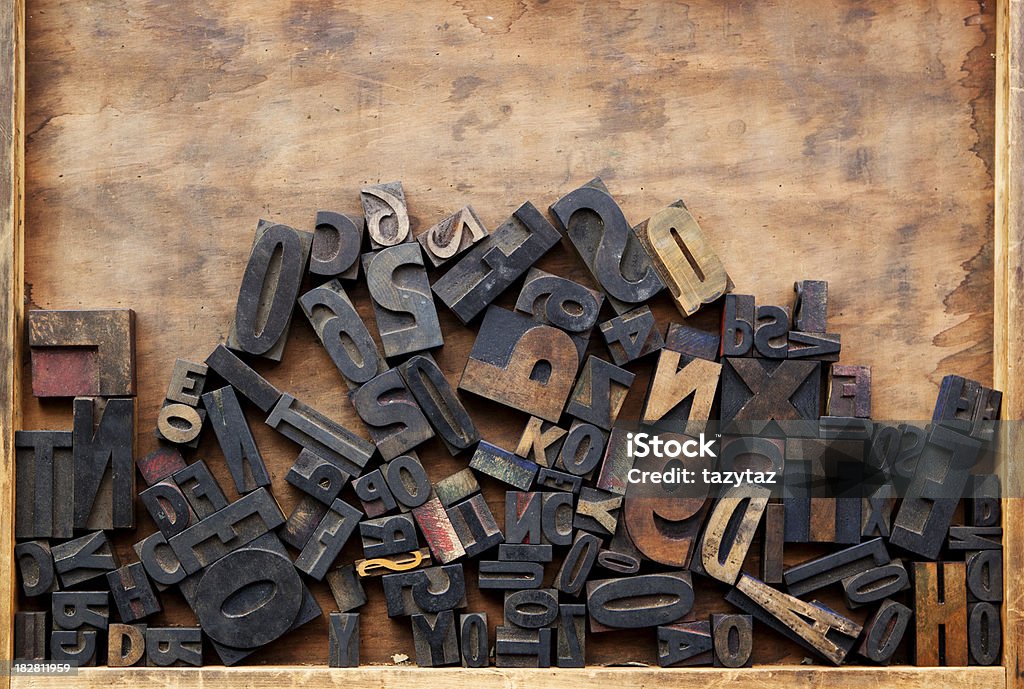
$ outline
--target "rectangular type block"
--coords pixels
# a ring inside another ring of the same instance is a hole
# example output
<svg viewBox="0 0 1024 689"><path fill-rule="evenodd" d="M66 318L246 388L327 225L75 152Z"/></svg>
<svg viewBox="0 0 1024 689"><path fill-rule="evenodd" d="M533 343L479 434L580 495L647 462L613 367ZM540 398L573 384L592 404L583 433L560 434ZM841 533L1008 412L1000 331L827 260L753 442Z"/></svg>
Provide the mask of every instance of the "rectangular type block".
<svg viewBox="0 0 1024 689"><path fill-rule="evenodd" d="M73 456L74 460L74 527L80 529L132 528L135 524L134 504L135 490L134 452L135 432L135 400L131 398L75 398L74 404Z"/></svg>
<svg viewBox="0 0 1024 689"><path fill-rule="evenodd" d="M33 394L38 397L65 397L90 396L103 397L134 396L136 392L135 357L135 313L130 309L103 309L99 310L32 310L27 313L28 343L31 353Z"/></svg>
<svg viewBox="0 0 1024 689"><path fill-rule="evenodd" d="M363 255L362 261L374 310L376 323L386 357L389 358L442 346L444 341L426 272L420 247L414 244L401 244Z"/></svg>
<svg viewBox="0 0 1024 689"><path fill-rule="evenodd" d="M72 445L72 433L64 431L15 431L15 537L19 539L44 538L69 538L73 536L74 520L75 474Z"/></svg>

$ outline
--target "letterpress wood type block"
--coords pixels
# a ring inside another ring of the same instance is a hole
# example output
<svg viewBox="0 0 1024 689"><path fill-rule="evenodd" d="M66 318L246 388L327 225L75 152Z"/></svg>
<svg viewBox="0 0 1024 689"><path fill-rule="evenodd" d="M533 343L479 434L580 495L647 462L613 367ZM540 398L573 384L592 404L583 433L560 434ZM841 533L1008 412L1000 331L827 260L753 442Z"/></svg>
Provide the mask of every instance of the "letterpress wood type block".
<svg viewBox="0 0 1024 689"><path fill-rule="evenodd" d="M134 528L135 523L134 505L135 489L134 454L135 404L134 398L75 398L74 404L73 456L74 464L74 527L80 529Z"/></svg>
<svg viewBox="0 0 1024 689"><path fill-rule="evenodd" d="M598 555L597 561L597 565L607 570L621 574L632 574L638 572L640 567L640 559L632 554L621 552L614 550L601 550Z"/></svg>
<svg viewBox="0 0 1024 689"><path fill-rule="evenodd" d="M432 615L412 614L411 619L417 666L423 667L436 667L459 664L461 656L456 632L454 612L450 610L444 610Z"/></svg>
<svg viewBox="0 0 1024 689"><path fill-rule="evenodd" d="M629 485L628 476L635 463L635 454L630 451L632 432L627 431L623 426L612 430L605 448L605 452L601 467L596 483L596 489L624 496Z"/></svg>
<svg viewBox="0 0 1024 689"><path fill-rule="evenodd" d="M573 525L577 529L604 536L611 536L615 531L623 501L624 496L604 491L583 487L580 493Z"/></svg>
<svg viewBox="0 0 1024 689"><path fill-rule="evenodd" d="M670 323L665 338L664 348L683 355L688 360L694 358L703 359L709 361L718 361L721 344L721 333L710 333L681 323Z"/></svg>
<svg viewBox="0 0 1024 689"><path fill-rule="evenodd" d="M1002 550L1002 528L997 526L989 527L974 527L955 526L950 527L948 548L952 551Z"/></svg>
<svg viewBox="0 0 1024 689"><path fill-rule="evenodd" d="M285 477L286 481L298 488L311 497L326 505L330 505L337 497L350 476L335 465L310 451L303 448Z"/></svg>
<svg viewBox="0 0 1024 689"><path fill-rule="evenodd" d="M517 544L503 543L499 545L498 554L499 561L516 562L536 562L545 563L553 561L553 546L550 544L529 544L525 543Z"/></svg>
<svg viewBox="0 0 1024 689"><path fill-rule="evenodd" d="M269 412L281 396L281 392L267 381L226 347L222 345L218 345L205 360L206 365L222 379L257 407L264 412Z"/></svg>
<svg viewBox="0 0 1024 689"><path fill-rule="evenodd" d="M711 410L721 375L721 364L703 359L686 357L667 348L660 352L657 367L651 378L641 417L642 424L653 424L674 430L686 430L692 425L695 429L699 423L690 424L686 422L705 422L710 418Z"/></svg>
<svg viewBox="0 0 1024 689"><path fill-rule="evenodd" d="M200 436L207 414L205 410L178 403L165 402L158 413L157 424L155 435L159 440L195 449L198 445Z"/></svg>
<svg viewBox="0 0 1024 689"><path fill-rule="evenodd" d="M742 574L735 587L726 594L725 600L752 616L759 622L836 665L843 662L862 631L862 626L819 603L803 601L773 588L746 574Z"/></svg>
<svg viewBox="0 0 1024 689"><path fill-rule="evenodd" d="M148 576L153 582L159 592L182 581L186 575L176 555L167 542L166 537L161 533L157 532L136 543L133 547Z"/></svg>
<svg viewBox="0 0 1024 689"><path fill-rule="evenodd" d="M566 332L553 327L537 323L528 316L492 306L487 311L460 380L458 388L554 423L558 423L574 382L579 364L579 357L575 344Z"/></svg>
<svg viewBox="0 0 1024 689"><path fill-rule="evenodd" d="M559 242L561 236L531 202L525 202L509 219L471 249L443 276L433 284L433 292L466 325L478 315L507 288L520 277L542 256Z"/></svg>
<svg viewBox="0 0 1024 689"><path fill-rule="evenodd" d="M386 357L394 357L441 346L444 342L428 279L425 271L420 246L414 244L393 246L377 252L363 255L363 265L375 315L377 327Z"/></svg>
<svg viewBox="0 0 1024 689"><path fill-rule="evenodd" d="M608 631L612 629L636 629L671 624L680 620L693 608L694 594L690 573L686 571L654 574L647 574L615 579L595 580L587 582L587 606L593 632Z"/></svg>
<svg viewBox="0 0 1024 689"><path fill-rule="evenodd" d="M977 602L968 605L968 653L970 665L988 666L997 664L1001 654L1002 630L999 609L990 602Z"/></svg>
<svg viewBox="0 0 1024 689"><path fill-rule="evenodd" d="M469 464L470 468L524 491L530 489L539 467L534 463L516 456L512 453L485 441L480 441Z"/></svg>
<svg viewBox="0 0 1024 689"><path fill-rule="evenodd" d="M406 616L414 614L433 613L467 607L464 571L461 564L455 564L385 575L382 581L389 617Z"/></svg>
<svg viewBox="0 0 1024 689"><path fill-rule="evenodd" d="M619 367L660 350L664 347L664 339L653 314L646 305L622 314L600 324L599 328L614 362Z"/></svg>
<svg viewBox="0 0 1024 689"><path fill-rule="evenodd" d="M57 663L67 664L75 667L96 666L97 638L97 632L93 630L53 630L50 636L50 660Z"/></svg>
<svg viewBox="0 0 1024 689"><path fill-rule="evenodd" d="M388 369L386 363L364 322L356 310L340 282L334 280L304 293L298 302L325 349L351 391Z"/></svg>
<svg viewBox="0 0 1024 689"><path fill-rule="evenodd" d="M472 470L467 467L437 482L434 486L434 491L438 498L445 507L449 507L468 498L473 495L480 492L480 487Z"/></svg>
<svg viewBox="0 0 1024 689"><path fill-rule="evenodd" d="M550 207L550 211L560 224L594 277L609 297L609 302L617 313L624 313L638 303L645 302L662 289L663 285L647 253L616 203L600 178L595 178L583 186L565 195Z"/></svg>
<svg viewBox="0 0 1024 689"><path fill-rule="evenodd" d="M794 283L795 301L793 312L793 318L794 330L817 333L826 332L827 325L828 282L816 280L802 280Z"/></svg>
<svg viewBox="0 0 1024 689"><path fill-rule="evenodd" d="M338 277L348 280L354 280L358 278L359 259L365 228L365 222L363 216L353 216L319 209L315 216L315 222L309 262L309 272L313 275L325 277Z"/></svg>
<svg viewBox="0 0 1024 689"><path fill-rule="evenodd" d="M763 582L771 584L781 584L783 580L783 556L785 536L784 522L785 518L785 506L778 503L771 503L766 506L764 521L764 530L762 538L761 565L761 573Z"/></svg>
<svg viewBox="0 0 1024 689"><path fill-rule="evenodd" d="M761 305L756 308L756 316L754 334L754 348L758 356L770 359L784 359L788 357L789 347L788 337L790 316L788 308L771 305Z"/></svg>
<svg viewBox="0 0 1024 689"><path fill-rule="evenodd" d="M151 627L145 629L147 666L154 667L202 667L202 631L200 627Z"/></svg>
<svg viewBox="0 0 1024 689"><path fill-rule="evenodd" d="M713 614L711 618L712 633L714 648L714 666L733 668L740 667L747 667L751 666L752 642L752 616L740 614Z"/></svg>
<svg viewBox="0 0 1024 689"><path fill-rule="evenodd" d="M350 613L332 612L329 616L329 647L328 666L340 668L358 667L360 660L360 613Z"/></svg>
<svg viewBox="0 0 1024 689"><path fill-rule="evenodd" d="M880 601L890 596L894 596L900 592L910 587L909 576L902 562L897 559L885 565L879 566L843 579L844 597L849 608L854 609L860 606Z"/></svg>
<svg viewBox="0 0 1024 689"><path fill-rule="evenodd" d="M416 237L429 261L434 268L440 267L489 235L488 231L471 206L465 206Z"/></svg>
<svg viewBox="0 0 1024 689"><path fill-rule="evenodd" d="M876 538L863 543L851 546L837 552L822 556L785 570L784 578L788 592L795 596L802 596L861 573L890 563L891 559L882 539Z"/></svg>
<svg viewBox="0 0 1024 689"><path fill-rule="evenodd" d="M565 429L536 417L531 417L526 425L515 452L516 455L532 461L543 467L553 467L556 457L562 445L562 441L567 432Z"/></svg>
<svg viewBox="0 0 1024 689"><path fill-rule="evenodd" d="M208 413L210 424L214 430L236 489L241 494L248 493L260 487L270 485L270 478L262 456L257 446L233 388L224 387L202 395L202 401Z"/></svg>
<svg viewBox="0 0 1024 689"><path fill-rule="evenodd" d="M390 572L402 572L411 570L421 567L430 567L432 563L429 548L422 548L418 550L392 557L368 559L360 559L355 562L356 574L361 578L380 576Z"/></svg>
<svg viewBox="0 0 1024 689"><path fill-rule="evenodd" d="M601 541L597 536L580 530L576 535L575 539L555 577L554 586L559 591L574 596L578 596L582 590L598 557L601 546Z"/></svg>
<svg viewBox="0 0 1024 689"><path fill-rule="evenodd" d="M72 445L72 433L57 431L15 431L15 537L19 539L34 538L69 538L73 536L74 519L75 473Z"/></svg>
<svg viewBox="0 0 1024 689"><path fill-rule="evenodd" d="M429 547L434 559L444 565L461 558L467 554L458 534L444 507L436 496L432 496L429 500L412 510L413 516Z"/></svg>
<svg viewBox="0 0 1024 689"><path fill-rule="evenodd" d="M340 499L336 499L312 534L295 562L295 567L316 580L322 580L353 532L355 531L363 515L361 511Z"/></svg>
<svg viewBox="0 0 1024 689"><path fill-rule="evenodd" d="M890 543L930 559L937 557L947 534L955 509L981 448L980 442L939 424L932 426L927 443L918 460L916 470L904 496L892 528Z"/></svg>
<svg viewBox="0 0 1024 689"><path fill-rule="evenodd" d="M566 408L566 413L585 421L609 430L616 420L635 377L633 373L591 355L584 364L574 389L569 398Z"/></svg>
<svg viewBox="0 0 1024 689"><path fill-rule="evenodd" d="M126 623L135 622L161 611L162 607L145 573L142 563L131 563L111 572L108 572L106 576L114 602L118 610L121 620Z"/></svg>
<svg viewBox="0 0 1024 689"><path fill-rule="evenodd" d="M968 664L968 635L966 609L965 565L961 562L938 563L913 563L915 636L914 663L920 666L964 666ZM938 567L942 567L942 578L939 577Z"/></svg>
<svg viewBox="0 0 1024 689"><path fill-rule="evenodd" d="M31 355L33 394L38 397L66 397L86 396L109 397L136 395L135 350L134 336L135 314L131 309L103 309L99 310L32 310L27 313L28 343Z"/></svg>
<svg viewBox="0 0 1024 689"><path fill-rule="evenodd" d="M871 494L864 497L862 501L862 521L861 534L862 538L884 537L888 539L891 533L892 513L896 504L896 496L895 489L890 482L877 487Z"/></svg>
<svg viewBox="0 0 1024 689"><path fill-rule="evenodd" d="M192 574L283 524L285 519L276 501L265 488L259 488L167 540L187 574Z"/></svg>
<svg viewBox="0 0 1024 689"><path fill-rule="evenodd" d="M476 494L470 498L447 509L447 515L468 557L476 557L503 542L504 537L494 518L494 516L482 494Z"/></svg>
<svg viewBox="0 0 1024 689"><path fill-rule="evenodd" d="M308 262L313 234L298 231L285 225L259 220L249 259L241 280L234 318L226 342L228 348L278 361L282 358L294 309Z"/></svg>
<svg viewBox="0 0 1024 689"><path fill-rule="evenodd" d="M204 461L200 460L188 466L175 472L171 477L181 490L198 518L203 519L228 505L227 501L219 485Z"/></svg>
<svg viewBox="0 0 1024 689"><path fill-rule="evenodd" d="M556 627L556 666L562 668L580 668L585 667L586 650L586 604L565 604L558 606L558 617Z"/></svg>
<svg viewBox="0 0 1024 689"><path fill-rule="evenodd" d="M358 524L365 558L369 559L389 556L420 549L420 544L415 523L411 514L400 514L362 521Z"/></svg>
<svg viewBox="0 0 1024 689"><path fill-rule="evenodd" d="M353 489L360 501L364 512L368 517L373 518L381 516L397 508L398 504L390 490L381 470L376 469L352 481Z"/></svg>
<svg viewBox="0 0 1024 689"><path fill-rule="evenodd" d="M741 484L730 487L721 494L710 513L691 567L695 571L699 572L730 585L735 584L771 494L771 490L763 486Z"/></svg>
<svg viewBox="0 0 1024 689"><path fill-rule="evenodd" d="M986 550L966 553L966 578L969 601L998 602L1003 601L1003 573L1002 552L994 550Z"/></svg>
<svg viewBox="0 0 1024 689"><path fill-rule="evenodd" d="M415 453L411 453L398 457L384 465L381 469L391 493L403 510L419 507L429 500L431 496L431 485L425 469Z"/></svg>
<svg viewBox="0 0 1024 689"><path fill-rule="evenodd" d="M392 368L367 382L351 394L351 401L356 411L365 424L383 460L388 461L414 448L434 436L434 431L423 412L413 397L397 368Z"/></svg>
<svg viewBox="0 0 1024 689"><path fill-rule="evenodd" d="M543 467L541 467L538 472L536 479L536 485L541 488L547 488L553 490L571 492L569 493L578 494L582 486L582 481L581 477Z"/></svg>
<svg viewBox="0 0 1024 689"><path fill-rule="evenodd" d="M136 457L136 465L146 484L151 486L169 477L178 470L185 468L186 464L181 452L178 448L170 446L162 446L144 457Z"/></svg>
<svg viewBox="0 0 1024 689"><path fill-rule="evenodd" d="M660 667L712 665L714 657L711 623L707 620L661 626L657 627L658 643L658 663Z"/></svg>
<svg viewBox="0 0 1024 689"><path fill-rule="evenodd" d="M999 476L994 474L973 475L965 504L965 515L968 525L982 527L999 525L1001 521L1001 486Z"/></svg>
<svg viewBox="0 0 1024 689"><path fill-rule="evenodd" d="M136 665L146 655L146 624L123 624L111 623L108 628L108 647L107 666L112 667L128 667Z"/></svg>
<svg viewBox="0 0 1024 689"><path fill-rule="evenodd" d="M504 605L504 620L507 625L528 629L534 629L551 626L555 623L559 615L558 595L556 589L535 589L505 592Z"/></svg>
<svg viewBox="0 0 1024 689"><path fill-rule="evenodd" d="M542 527L545 541L557 546L567 546L571 544L574 526L574 498L572 493L558 491L560 492L543 492Z"/></svg>
<svg viewBox="0 0 1024 689"><path fill-rule="evenodd" d="M28 597L38 596L54 591L58 588L53 558L49 545L46 541L30 541L19 543L15 546L15 557L24 594Z"/></svg>
<svg viewBox="0 0 1024 689"><path fill-rule="evenodd" d="M16 612L14 618L14 660L19 661L41 661L46 659L47 639L47 625L46 620L47 614L44 610L37 612Z"/></svg>
<svg viewBox="0 0 1024 689"><path fill-rule="evenodd" d="M363 606L367 601L367 597L359 577L356 573L354 563L334 568L328 571L325 578L337 606L339 612L345 613Z"/></svg>
<svg viewBox="0 0 1024 689"><path fill-rule="evenodd" d="M300 551L305 547L313 533L327 514L328 507L309 495L303 495L300 500L292 510L278 534L283 542Z"/></svg>
<svg viewBox="0 0 1024 689"><path fill-rule="evenodd" d="M487 619L486 613L469 613L459 615L460 632L459 636L462 666L474 668L487 667L489 663L489 641Z"/></svg>
<svg viewBox="0 0 1024 689"><path fill-rule="evenodd" d="M511 544L540 544L543 539L543 495L538 492L507 491L505 495L505 542Z"/></svg>
<svg viewBox="0 0 1024 689"><path fill-rule="evenodd" d="M956 376L946 376L942 380L933 415L932 420L959 431L984 442L991 441L994 434L994 421L1000 419L1000 412L1002 393L988 388L975 381Z"/></svg>
<svg viewBox="0 0 1024 689"><path fill-rule="evenodd" d="M544 570L542 564L535 562L524 562L494 561L480 560L479 567L478 588L494 590L509 590L532 589L540 588L543 580Z"/></svg>
<svg viewBox="0 0 1024 689"><path fill-rule="evenodd" d="M57 591L51 597L51 615L54 629L71 630L87 629L100 630L107 629L109 618L109 606L108 593L104 591Z"/></svg>
<svg viewBox="0 0 1024 689"><path fill-rule="evenodd" d="M450 454L454 455L468 448L480 440L479 433L471 417L438 365L428 353L412 356L398 367L406 384L426 418L434 428Z"/></svg>
<svg viewBox="0 0 1024 689"><path fill-rule="evenodd" d="M333 463L350 476L358 476L364 467L375 454L375 447L369 442L312 408L300 402L290 395L283 394L267 418L266 423L286 437L321 457Z"/></svg>
<svg viewBox="0 0 1024 689"><path fill-rule="evenodd" d="M588 344L590 332L596 323L604 300L603 294L571 280L545 272L536 268L531 268L525 279L524 284L516 303L516 310L532 315L538 322L560 328L571 334L579 349L581 358Z"/></svg>
<svg viewBox="0 0 1024 689"><path fill-rule="evenodd" d="M838 361L841 349L841 339L839 334L801 332L797 331L790 331L788 355L789 359L802 359L833 362Z"/></svg>
<svg viewBox="0 0 1024 689"><path fill-rule="evenodd" d="M871 417L871 368L867 366L832 364L830 376L830 389L827 406L829 416L867 418Z"/></svg>
<svg viewBox="0 0 1024 689"><path fill-rule="evenodd" d="M743 431L754 435L762 434L771 421L795 422L813 419L813 435L817 435L817 425L820 414L820 362L734 358L726 359L722 372L722 390L721 419L723 424L730 426L735 422L742 422ZM793 436L792 422L787 428Z"/></svg>
<svg viewBox="0 0 1024 689"><path fill-rule="evenodd" d="M562 446L554 466L574 475L589 479L592 473L600 463L604 456L604 451L608 436L606 432L594 425L576 420L571 426L563 441Z"/></svg>
<svg viewBox="0 0 1024 689"><path fill-rule="evenodd" d="M683 316L693 315L703 306L713 302L732 289L732 283L721 261L712 248L693 215L689 212L682 200L678 200L639 225L635 229L636 235L650 257L651 261L663 284L667 287L677 308Z"/></svg>
<svg viewBox="0 0 1024 689"><path fill-rule="evenodd" d="M53 546L51 550L54 560L54 565L63 587L71 587L94 578L103 576L119 567L116 554L103 531L97 531Z"/></svg>
<svg viewBox="0 0 1024 689"><path fill-rule="evenodd" d="M909 625L913 612L910 608L894 600L885 600L876 612L864 625L863 639L858 649L859 654L876 663L883 664L888 664L899 646Z"/></svg>
<svg viewBox="0 0 1024 689"><path fill-rule="evenodd" d="M546 628L531 630L505 626L497 626L496 631L495 658L496 667L503 668L517 667L544 668L550 667L551 649L551 628Z"/></svg>
<svg viewBox="0 0 1024 689"><path fill-rule="evenodd" d="M756 312L754 296L749 295L726 294L724 301L721 332L720 355L724 357L748 357L753 353L755 316Z"/></svg>
<svg viewBox="0 0 1024 689"><path fill-rule="evenodd" d="M158 528L168 538L179 533L196 522L197 518L181 489L169 478L140 492L139 497Z"/></svg>
<svg viewBox="0 0 1024 689"><path fill-rule="evenodd" d="M366 222L366 228L371 245L375 250L413 241L404 190L400 181L395 181L363 187L360 191L360 198Z"/></svg>
<svg viewBox="0 0 1024 689"><path fill-rule="evenodd" d="M165 397L167 401L183 404L188 406L195 407L199 404L208 372L208 365L192 362L178 357L175 362Z"/></svg>
<svg viewBox="0 0 1024 689"><path fill-rule="evenodd" d="M822 416L819 420L819 438L826 439L859 440L867 443L873 441L874 435L874 423L870 419L845 416Z"/></svg>
<svg viewBox="0 0 1024 689"><path fill-rule="evenodd" d="M786 522L787 541L793 542L860 543L863 529L862 515L864 484L864 443L856 440L826 440L810 438L789 438L785 444L787 473Z"/></svg>

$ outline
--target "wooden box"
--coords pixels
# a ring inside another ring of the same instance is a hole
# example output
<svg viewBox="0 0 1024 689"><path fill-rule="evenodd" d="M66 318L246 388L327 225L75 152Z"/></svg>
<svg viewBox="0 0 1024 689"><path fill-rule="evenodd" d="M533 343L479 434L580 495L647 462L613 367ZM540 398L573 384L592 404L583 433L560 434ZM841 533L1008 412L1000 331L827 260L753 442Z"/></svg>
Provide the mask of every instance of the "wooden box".
<svg viewBox="0 0 1024 689"><path fill-rule="evenodd" d="M491 228L527 198L542 207L597 174L637 221L682 196L713 240L739 289L773 303L788 303L794 278L824 278L832 282L832 323L843 336L845 361L873 365L877 418L927 418L942 374L957 372L1005 390L1003 418L1022 419L1024 194L1021 179L1024 150L1024 2L820 0L577 3L558 0L498 0L242 3L227 0L129 3L2 0L0 4L0 289L0 355L7 364L0 376L0 533L4 534L0 575L0 658L11 658L11 620L18 603L13 567L13 430L68 426L68 409L32 397L23 338L25 309L130 306L138 315L140 453L152 449L151 429L174 358L202 359L226 332L255 224L260 216L310 230L316 208L356 211L358 186L402 178L418 232L468 201ZM760 631L752 670L587 667L583 670L430 670L386 665L412 648L409 630L376 615L363 628L363 668L328 671L326 624L311 624L253 658L257 666L187 670L85 668L75 678L4 674L0 687L208 686L471 687L729 686L987 688L1024 686L1020 668L1024 589L1016 577L1006 576L1003 666L986 668L843 667L801 666L801 650ZM308 326L297 318L284 362L267 375L342 421L356 421L343 389ZM1003 470L1006 571L1024 564L1022 469L1009 464ZM263 427L256 430L286 512L296 496L283 486L295 449ZM473 335L443 312L447 340L438 361L451 374L464 362ZM508 446L520 433L481 403L483 437ZM616 659L617 643L594 637L587 652L596 664ZM554 272L578 265L565 247L540 265ZM465 464L443 456L430 464L435 479ZM164 621L187 623L184 606L168 605Z"/></svg>

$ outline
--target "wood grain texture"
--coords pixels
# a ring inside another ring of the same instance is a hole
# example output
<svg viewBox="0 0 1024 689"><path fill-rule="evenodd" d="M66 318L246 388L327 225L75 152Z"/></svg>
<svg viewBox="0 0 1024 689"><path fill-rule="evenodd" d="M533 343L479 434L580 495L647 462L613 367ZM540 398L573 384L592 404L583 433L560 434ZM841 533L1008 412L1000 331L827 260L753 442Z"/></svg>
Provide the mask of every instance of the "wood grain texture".
<svg viewBox="0 0 1024 689"><path fill-rule="evenodd" d="M830 281L830 329L843 334L844 359L873 366L876 417L926 418L942 375L952 372L987 383L991 377L993 8L965 0L937 4L794 0L784 4L694 1L688 6L632 2L605 5L426 1L413 7L388 0L331 7L305 0L260 8L220 0L98 5L35 0L28 22L27 292L33 308L132 307L138 312L139 429L153 426L175 358L203 361L229 327L256 220L260 217L310 231L319 207L358 214L360 186L402 179L415 235L471 202L486 227L496 227L528 198L541 208L599 174L633 223L683 196L737 285L761 303L790 304L793 279L818 278ZM281 365L255 364L269 381L366 437L342 387L326 380L333 366L305 319L297 318ZM363 663L385 663L413 649L409 626L384 619L382 591L370 582L363 631ZM283 480L297 451L243 401L283 509L289 513L301 494ZM310 675L273 669L252 674L254 684L354 682L409 685L405 669ZM251 657L254 663L313 662L308 646L326 647L327 624L319 619ZM528 417L475 398L472 412L484 438L513 448ZM435 357L450 381L457 381L475 335L442 307L438 311L447 342ZM896 670L904 685L994 686L994 670L936 673ZM69 410L24 396L25 428L67 428ZM595 286L571 249L560 245L538 262L538 268ZM759 633L753 663L798 663L804 654L795 646ZM434 439L420 454L434 482L465 466ZM837 681L812 667L745 674L806 687ZM713 685L738 673L658 675L640 670L635 682ZM517 687L536 681L574 686L592 674L508 673L492 675ZM612 633L587 644L590 663L611 662L624 640ZM179 596L166 596L167 608L153 624L195 624ZM643 362L622 414L638 415L652 364ZM468 591L470 607L500 620L499 596ZM205 438L195 456L206 457L223 486L231 485L210 438ZM365 284L348 291L377 339ZM129 560L131 544L154 528L147 518L115 546ZM653 631L629 648L652 665L657 658ZM680 318L665 293L652 304L661 325ZM484 674L460 676L439 669L429 681L476 685ZM841 675L853 687L877 685L880 674L852 670ZM713 331L718 307L707 307L691 320ZM484 485L491 511L501 514L504 495ZM723 602L698 600L696 614L725 611ZM208 685L239 682L212 670L202 670ZM79 681L107 684L112 676L90 669ZM326 610L333 604L326 585L312 590ZM144 456L156 441L143 436L138 449ZM597 336L590 353L608 357ZM514 288L497 303L512 308ZM339 565L359 556L347 547ZM0 278L12 258L3 250ZM786 266L784 278L765 267ZM794 563L807 554L792 547Z"/></svg>

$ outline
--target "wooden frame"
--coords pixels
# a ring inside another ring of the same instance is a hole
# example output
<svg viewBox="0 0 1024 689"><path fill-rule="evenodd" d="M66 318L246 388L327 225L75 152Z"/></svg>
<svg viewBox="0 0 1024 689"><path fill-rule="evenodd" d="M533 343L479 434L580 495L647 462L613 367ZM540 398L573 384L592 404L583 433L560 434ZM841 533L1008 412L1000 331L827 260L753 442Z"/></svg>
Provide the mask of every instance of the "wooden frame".
<svg viewBox="0 0 1024 689"><path fill-rule="evenodd" d="M453 687L506 686L591 687L625 681L656 687L699 687L738 682L742 685L772 687L873 686L985 688L1024 687L1024 675L1019 671L1024 640L1024 587L1014 576L1007 576L1003 617L1004 633L1003 667L982 668L844 667L761 666L750 669L693 669L589 668L583 671L467 669L422 670L402 667L365 667L347 670L301 667L207 667L202 669L86 668L72 682L78 687L137 686L151 681L164 686L272 687L301 685L393 688L437 684ZM12 621L17 581L13 571L13 516L14 512L13 435L20 422L20 362L22 357L23 307L24 96L25 0L3 0L0 4L0 266L0 356L6 363L0 374L0 518L0 615L5 631L0 637L2 659L13 656ZM1024 324L1024 179L1024 0L999 0L997 12L996 137L995 207L994 384L1004 392L1003 419L1024 419L1024 348L1019 335ZM1024 470L1012 464L1003 467L1004 494L1012 496L1004 504L1006 571L1013 572L1024 566L1024 538L1017 527L1024 516ZM69 678L59 676L4 676L0 688L67 686Z"/></svg>

